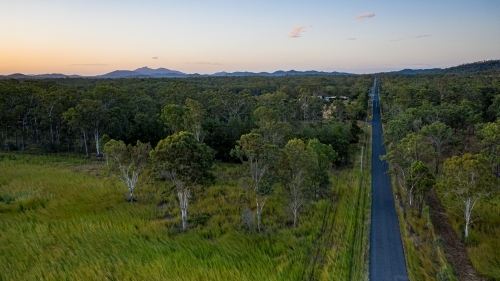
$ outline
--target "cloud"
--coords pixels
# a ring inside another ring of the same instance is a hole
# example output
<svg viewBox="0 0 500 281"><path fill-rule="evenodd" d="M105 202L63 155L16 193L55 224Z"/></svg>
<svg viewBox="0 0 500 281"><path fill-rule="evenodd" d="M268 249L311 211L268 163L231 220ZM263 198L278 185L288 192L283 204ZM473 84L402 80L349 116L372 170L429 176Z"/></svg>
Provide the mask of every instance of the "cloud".
<svg viewBox="0 0 500 281"><path fill-rule="evenodd" d="M158 59L157 55L156 57L152 57L152 59L157 60Z"/></svg>
<svg viewBox="0 0 500 281"><path fill-rule="evenodd" d="M71 64L67 66L84 66L95 67L108 66L108 64L92 63L94 64Z"/></svg>
<svg viewBox="0 0 500 281"><path fill-rule="evenodd" d="M432 35L424 34L426 35L420 35L414 37L416 38L422 38L429 37Z"/></svg>
<svg viewBox="0 0 500 281"><path fill-rule="evenodd" d="M354 41L352 40L357 40L357 38L347 38L347 40Z"/></svg>
<svg viewBox="0 0 500 281"><path fill-rule="evenodd" d="M354 19L359 20L366 19L374 17L376 15L372 12L368 12L370 13L361 14L363 15L359 15Z"/></svg>
<svg viewBox="0 0 500 281"><path fill-rule="evenodd" d="M187 62L184 64L192 64L207 65L224 65L219 63L213 62Z"/></svg>
<svg viewBox="0 0 500 281"><path fill-rule="evenodd" d="M297 38L301 37L301 33L303 32L305 28L308 28L304 25L303 25L293 28L289 35L290 38Z"/></svg>

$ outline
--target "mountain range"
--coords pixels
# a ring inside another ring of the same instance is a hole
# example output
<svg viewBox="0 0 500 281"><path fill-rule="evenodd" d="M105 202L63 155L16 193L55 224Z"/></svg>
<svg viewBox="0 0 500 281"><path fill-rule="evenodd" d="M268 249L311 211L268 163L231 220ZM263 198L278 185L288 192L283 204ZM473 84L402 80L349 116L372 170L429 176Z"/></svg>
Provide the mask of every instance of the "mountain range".
<svg viewBox="0 0 500 281"><path fill-rule="evenodd" d="M296 70L284 71L281 70L270 73L266 72L260 72L256 73L252 72L218 72L210 75L194 74L189 74L174 70L163 68L154 69L146 67L142 67L135 70L117 70L101 75L93 76L68 75L56 73L49 74L29 75L18 73L2 76L0 76L0 79L34 79L57 78L100 78L107 79L130 78L182 78L186 77L231 76L275 76L298 75L316 75L320 74L325 75L350 75L349 73L341 72L325 72L310 70L312 71L294 71Z"/></svg>
<svg viewBox="0 0 500 281"><path fill-rule="evenodd" d="M276 76L299 75L353 75L353 74L342 72L325 72L312 70L308 71L297 71L293 70L287 71L280 70L271 73L267 72L218 72L210 75L194 74L189 74L174 70L163 68L153 69L146 66L133 70L117 70L101 75L93 76L68 75L57 73L48 74L28 75L18 73L2 76L0 74L0 79L34 79L57 78L101 78L106 79L129 78L173 78L196 77L204 77L223 76L227 77L244 76ZM489 60L470 63L443 69L439 68L425 69L405 69L397 71L387 72L394 74L420 74L453 73L487 71L496 71L500 70L500 60Z"/></svg>

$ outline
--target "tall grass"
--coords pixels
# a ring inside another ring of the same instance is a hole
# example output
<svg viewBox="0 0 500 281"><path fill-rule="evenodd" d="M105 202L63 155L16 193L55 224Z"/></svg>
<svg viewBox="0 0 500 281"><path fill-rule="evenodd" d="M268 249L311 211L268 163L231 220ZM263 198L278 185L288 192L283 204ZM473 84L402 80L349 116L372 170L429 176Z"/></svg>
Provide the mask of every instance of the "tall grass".
<svg viewBox="0 0 500 281"><path fill-rule="evenodd" d="M321 267L317 270L312 269L316 275L308 275L320 280L368 280L369 234L371 201L370 197L371 191L371 176L370 169L371 147L371 134L368 126L363 126L363 133L360 144L363 148L358 147L351 153L356 156L352 168L341 172L332 178L334 188L334 192L337 196L333 202L324 202L323 211L326 218L325 229L326 235L319 237L323 248L318 251L315 257L319 256ZM321 254L324 255L321 261Z"/></svg>
<svg viewBox="0 0 500 281"><path fill-rule="evenodd" d="M137 191L138 202L128 203L123 196L124 188L109 177L104 177L105 170L103 163L89 165L102 172L100 177L87 173L89 161L70 157L35 156L12 154L0 154L0 280L206 280L295 280L308 279L312 271L314 280L360 280L367 271L364 261L367 237L367 208L366 186L358 185L360 173L347 170L332 178L335 197L322 200L308 205L301 214L299 226L295 229L290 226L292 218L282 209L283 201L278 195L269 199L263 213L264 234L259 234L246 228L241 221L242 210L253 207L251 197L237 184L243 171L240 165L221 164L216 167L217 180L213 186L197 189L190 207L189 231L185 233L180 231L180 216L175 195L170 193L162 194L169 187L165 184L144 186ZM316 264L310 264L318 249L325 252ZM324 213L331 210L326 222ZM331 226L322 229L323 222ZM317 237L323 237L320 244Z"/></svg>
<svg viewBox="0 0 500 281"><path fill-rule="evenodd" d="M399 202L396 202L396 209L398 215L408 272L408 277L412 280L457 280L446 258L443 241L435 232L429 214L429 208L425 208L421 217L419 218L416 210L408 210L404 211ZM398 191L398 196L402 196ZM406 216L403 214L406 212Z"/></svg>

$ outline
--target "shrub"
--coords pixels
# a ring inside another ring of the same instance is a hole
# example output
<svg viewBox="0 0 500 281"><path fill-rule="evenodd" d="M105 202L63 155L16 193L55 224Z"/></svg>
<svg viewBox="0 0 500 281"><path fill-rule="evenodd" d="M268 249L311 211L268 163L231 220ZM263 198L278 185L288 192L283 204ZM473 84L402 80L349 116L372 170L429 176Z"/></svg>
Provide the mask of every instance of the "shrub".
<svg viewBox="0 0 500 281"><path fill-rule="evenodd" d="M242 222L248 229L251 233L254 229L255 214L248 208L245 208L242 213Z"/></svg>

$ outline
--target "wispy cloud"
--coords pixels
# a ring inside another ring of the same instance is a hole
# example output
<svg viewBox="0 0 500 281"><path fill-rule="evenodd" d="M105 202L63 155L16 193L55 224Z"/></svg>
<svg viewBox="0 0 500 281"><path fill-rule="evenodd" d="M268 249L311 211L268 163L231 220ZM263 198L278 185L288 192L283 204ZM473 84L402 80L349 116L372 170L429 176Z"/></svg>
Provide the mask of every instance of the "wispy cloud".
<svg viewBox="0 0 500 281"><path fill-rule="evenodd" d="M152 57L152 59L157 60L159 58L156 56L154 57Z"/></svg>
<svg viewBox="0 0 500 281"><path fill-rule="evenodd" d="M301 34L307 26L303 25L293 28L289 35L290 38L297 38L301 37Z"/></svg>
<svg viewBox="0 0 500 281"><path fill-rule="evenodd" d="M184 64L191 64L206 65L224 65L216 62L187 62Z"/></svg>
<svg viewBox="0 0 500 281"><path fill-rule="evenodd" d="M375 13L371 12L367 13L361 15L359 15L354 19L358 20L367 19L371 18L375 16Z"/></svg>
<svg viewBox="0 0 500 281"><path fill-rule="evenodd" d="M415 38L422 38L429 37L432 35L426 34L422 35L415 36Z"/></svg>
<svg viewBox="0 0 500 281"><path fill-rule="evenodd" d="M349 41L357 40L357 38L356 38L350 37L352 38L348 38L345 40L351 40Z"/></svg>
<svg viewBox="0 0 500 281"><path fill-rule="evenodd" d="M82 66L95 67L108 66L108 64L92 63L94 64L71 64L67 66Z"/></svg>

